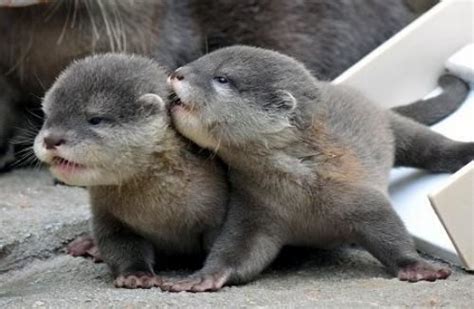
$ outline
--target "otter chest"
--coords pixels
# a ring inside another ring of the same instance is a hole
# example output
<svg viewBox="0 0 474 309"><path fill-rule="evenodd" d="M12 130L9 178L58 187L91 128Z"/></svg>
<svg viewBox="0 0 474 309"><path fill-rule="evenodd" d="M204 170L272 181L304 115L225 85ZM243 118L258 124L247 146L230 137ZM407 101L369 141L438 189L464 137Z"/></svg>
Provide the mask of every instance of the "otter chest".
<svg viewBox="0 0 474 309"><path fill-rule="evenodd" d="M189 215L185 210L185 205L179 205L179 198L174 198L171 196L159 196L159 194L146 194L146 189L138 194L120 193L109 196L108 203L108 210L113 216L140 235L154 243L157 248L165 250L186 253L191 253L200 251L201 247L200 238L203 231L198 231Z"/></svg>

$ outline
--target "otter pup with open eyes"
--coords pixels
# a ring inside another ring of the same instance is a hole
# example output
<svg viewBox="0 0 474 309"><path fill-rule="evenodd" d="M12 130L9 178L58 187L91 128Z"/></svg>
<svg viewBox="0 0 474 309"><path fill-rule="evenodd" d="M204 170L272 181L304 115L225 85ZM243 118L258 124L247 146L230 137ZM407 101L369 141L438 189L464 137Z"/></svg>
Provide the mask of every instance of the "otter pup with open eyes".
<svg viewBox="0 0 474 309"><path fill-rule="evenodd" d="M54 176L68 184L86 186L89 190L93 216L93 231L101 256L115 274L115 286L130 288L148 288L157 284L158 278L154 276L154 266L160 266L163 258L175 255L198 256L206 252L220 227L226 211L228 188L224 170L218 162L194 152L191 145L171 129L168 109L162 98L168 98L167 76L162 68L153 61L137 56L107 54L86 58L73 64L65 70L45 96L43 106L46 117L45 123L35 140L34 149L40 160L48 164Z"/></svg>
<svg viewBox="0 0 474 309"><path fill-rule="evenodd" d="M173 291L201 291L216 290L227 284L246 282L254 278L275 258L282 247L286 245L329 247L343 243L358 243L385 265L392 274L403 280L412 281L446 279L452 272L447 268L429 263L419 256L405 227L390 205L387 192L389 172L393 165L421 166L431 170L453 172L474 159L474 143L463 143L450 140L408 119L377 107L353 90L317 81L302 64L289 57L273 51L242 46L223 49L209 54L177 70L170 76L169 81L179 98L171 109L173 121L180 132L201 146L215 151L229 167L231 190L229 212L222 232L216 240L202 270L181 281L167 280L162 285L163 289Z"/></svg>

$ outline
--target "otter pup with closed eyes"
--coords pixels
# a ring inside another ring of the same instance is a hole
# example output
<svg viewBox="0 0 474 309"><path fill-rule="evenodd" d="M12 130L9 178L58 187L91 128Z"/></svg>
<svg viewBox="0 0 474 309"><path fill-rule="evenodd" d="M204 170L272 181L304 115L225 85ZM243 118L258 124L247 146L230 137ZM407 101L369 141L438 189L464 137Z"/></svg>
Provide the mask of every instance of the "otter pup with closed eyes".
<svg viewBox="0 0 474 309"><path fill-rule="evenodd" d="M240 46L227 48L211 53L177 70L170 76L169 81L179 98L171 109L173 120L178 131L201 146L215 151L229 167L231 193L228 217L202 269L190 277L180 281L168 280L161 285L164 290L200 292L219 289L226 284L243 283L253 279L272 262L284 245L330 247L343 243L357 243L366 249L401 280L413 281L445 279L451 274L449 268L433 264L420 257L404 225L391 206L388 196L389 171L395 165L424 167L433 171L453 172L474 159L474 143L455 142L391 111L381 109L353 90L316 80L303 65L294 59L276 52L257 48Z"/></svg>
<svg viewBox="0 0 474 309"><path fill-rule="evenodd" d="M130 288L149 288L156 285L159 278L154 276L154 271L166 257L177 255L198 257L207 252L224 218L227 202L227 179L220 163L194 151L193 146L177 134L170 124L169 114L165 101L169 94L166 83L167 76L164 70L152 60L136 56L107 54L88 58L74 63L63 72L44 98L43 104L46 120L35 141L34 150L39 159L48 164L53 175L67 184L86 186L89 190L93 216L93 231L101 256L114 273L116 286Z"/></svg>

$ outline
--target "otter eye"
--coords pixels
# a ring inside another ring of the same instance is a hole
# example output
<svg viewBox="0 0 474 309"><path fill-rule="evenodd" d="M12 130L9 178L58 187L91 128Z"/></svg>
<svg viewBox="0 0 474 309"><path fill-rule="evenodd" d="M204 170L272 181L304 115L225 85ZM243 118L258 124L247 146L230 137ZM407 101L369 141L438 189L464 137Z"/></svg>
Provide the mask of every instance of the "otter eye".
<svg viewBox="0 0 474 309"><path fill-rule="evenodd" d="M214 81L215 79L218 83L225 84L229 83L229 81L226 77L222 76L216 76L215 78L214 76Z"/></svg>
<svg viewBox="0 0 474 309"><path fill-rule="evenodd" d="M97 125L103 122L104 120L104 118L100 117L93 117L89 119L88 118L88 123L92 125Z"/></svg>

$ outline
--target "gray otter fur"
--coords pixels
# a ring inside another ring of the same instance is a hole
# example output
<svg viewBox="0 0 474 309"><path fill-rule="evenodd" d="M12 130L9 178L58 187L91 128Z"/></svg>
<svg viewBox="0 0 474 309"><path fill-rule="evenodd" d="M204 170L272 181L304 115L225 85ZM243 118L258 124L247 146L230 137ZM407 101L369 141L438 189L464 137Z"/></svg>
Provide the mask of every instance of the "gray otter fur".
<svg viewBox="0 0 474 309"><path fill-rule="evenodd" d="M360 244L386 266L391 273L403 280L411 281L445 279L451 274L448 268L430 264L419 256L403 224L390 205L387 192L389 171L394 164L395 152L404 152L403 164L411 166L421 156L431 168L453 172L474 158L474 143L454 142L408 119L377 107L353 90L317 81L302 64L287 56L271 51L249 47L230 47L207 55L173 73L168 80L179 98L171 109L176 128L184 135L203 147L214 150L229 166L231 189L229 212L222 232L217 239L202 270L182 281L165 280L161 288L172 291L198 291L217 290L226 284L243 283L255 278L276 256L284 245L295 245L329 247L347 242Z"/></svg>
<svg viewBox="0 0 474 309"><path fill-rule="evenodd" d="M247 44L283 51L303 62L320 78L330 79L336 76L408 23L415 17L400 0L374 0L356 1L338 0L298 1L276 0L112 0L105 1L90 0L55 0L39 5L20 8L0 8L0 115L0 169L13 159L13 136L25 133L14 129L24 127L29 114L25 110L36 112L41 98L57 76L71 61L94 53L111 51L142 54L155 58L173 70L191 61L211 50L230 45ZM454 111L442 104L419 110L409 110L415 115L420 115L437 108L444 117ZM35 126L28 131L38 131ZM18 140L30 139L21 136Z"/></svg>
<svg viewBox="0 0 474 309"><path fill-rule="evenodd" d="M194 152L191 145L176 133L170 125L169 114L164 102L160 98L168 98L169 91L166 85L167 76L162 68L153 61L136 56L108 54L86 58L73 64L65 70L45 96L43 104L46 120L35 141L34 147L38 158L51 166L51 170L56 177L68 184L88 186L93 215L93 231L102 258L111 268L116 278L115 284L120 287L150 287L156 283L153 276L154 266L160 267L162 261L155 258L177 255L198 255L206 253L224 218L227 202L227 182L224 170L219 162Z"/></svg>

